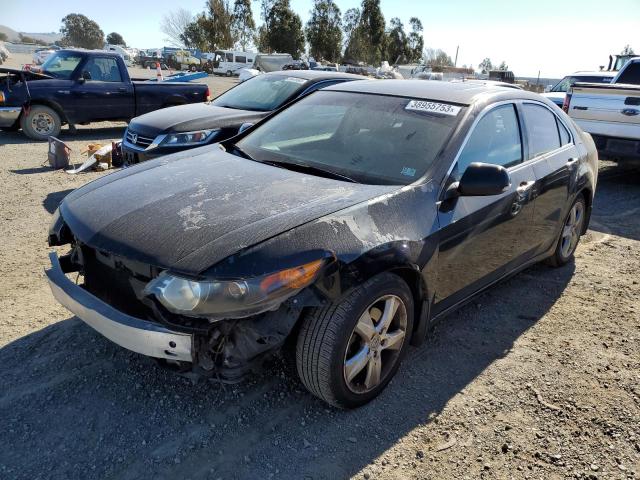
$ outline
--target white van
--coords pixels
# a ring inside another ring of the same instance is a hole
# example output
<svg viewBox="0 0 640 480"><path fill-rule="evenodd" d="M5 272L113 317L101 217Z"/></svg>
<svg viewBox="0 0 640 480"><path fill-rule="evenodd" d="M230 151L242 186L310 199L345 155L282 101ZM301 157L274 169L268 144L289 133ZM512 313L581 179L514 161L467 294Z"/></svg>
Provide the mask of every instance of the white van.
<svg viewBox="0 0 640 480"><path fill-rule="evenodd" d="M226 50L219 50L211 54L207 54L208 59L213 61L213 73L215 74L228 76L237 75L238 70L245 68L252 68L257 52L245 52Z"/></svg>
<svg viewBox="0 0 640 480"><path fill-rule="evenodd" d="M119 45L114 45L106 44L103 50L115 52L119 54L123 59L127 67L132 67L134 59L128 50L123 47Z"/></svg>

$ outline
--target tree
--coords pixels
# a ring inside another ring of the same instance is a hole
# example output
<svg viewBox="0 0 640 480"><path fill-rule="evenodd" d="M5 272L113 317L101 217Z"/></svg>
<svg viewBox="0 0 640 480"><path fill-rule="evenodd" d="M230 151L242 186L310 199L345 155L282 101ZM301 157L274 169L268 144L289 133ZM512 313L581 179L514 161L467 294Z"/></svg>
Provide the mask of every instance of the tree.
<svg viewBox="0 0 640 480"><path fill-rule="evenodd" d="M411 17L409 22L412 30L408 36L409 62L418 62L422 56L424 47L423 26L420 20L416 17Z"/></svg>
<svg viewBox="0 0 640 480"><path fill-rule="evenodd" d="M7 41L8 39L8 37L6 33L2 32L0 32L0 41Z"/></svg>
<svg viewBox="0 0 640 480"><path fill-rule="evenodd" d="M423 58L425 63L433 67L437 67L452 66L454 65L453 61L449 55L441 49L426 48L424 52Z"/></svg>
<svg viewBox="0 0 640 480"><path fill-rule="evenodd" d="M69 14L62 19L62 26L59 32L62 34L64 43L67 45L89 49L101 49L104 45L104 33L96 22L81 14Z"/></svg>
<svg viewBox="0 0 640 480"><path fill-rule="evenodd" d="M378 64L382 59L383 55L386 50L385 39L385 20L380 7L380 0L363 0L361 5L360 26L362 39L366 50L366 55L365 60L370 64Z"/></svg>
<svg viewBox="0 0 640 480"><path fill-rule="evenodd" d="M306 26L306 37L309 43L311 55L317 60L323 59L331 62L335 62L339 61L341 55L342 33L341 26L342 28L341 14L340 10L333 0L315 0L314 6L311 12L311 16Z"/></svg>
<svg viewBox="0 0 640 480"><path fill-rule="evenodd" d="M344 60L355 63L364 59L366 55L366 48L363 41L360 21L361 11L357 8L351 8L346 11L343 18L343 23L345 43Z"/></svg>
<svg viewBox="0 0 640 480"><path fill-rule="evenodd" d="M233 12L233 35L243 51L252 43L255 33L255 24L251 7L251 0L235 0Z"/></svg>
<svg viewBox="0 0 640 480"><path fill-rule="evenodd" d="M284 53L288 53L295 57L299 57L304 52L305 46L305 40L302 28L302 22L300 18L290 7L290 0L268 0L272 5L267 14L264 29L262 30L268 51L272 51Z"/></svg>
<svg viewBox="0 0 640 480"><path fill-rule="evenodd" d="M106 38L106 42L111 45L119 45L125 47L126 47L126 43L123 38L120 34L116 32L111 32L113 33L108 34Z"/></svg>
<svg viewBox="0 0 640 480"><path fill-rule="evenodd" d="M626 44L621 53L621 55L634 55L635 53L632 47L631 48L629 44Z"/></svg>
<svg viewBox="0 0 640 480"><path fill-rule="evenodd" d="M185 28L183 32L180 36L180 43L188 48L196 48L205 51L209 49L208 28L209 29L208 20L202 12L190 23Z"/></svg>
<svg viewBox="0 0 640 480"><path fill-rule="evenodd" d="M232 49L235 43L235 39L232 29L232 14L229 5L228 0L207 0L207 11L200 14L184 28L183 32L180 36L180 43L190 48L198 48L202 50Z"/></svg>
<svg viewBox="0 0 640 480"><path fill-rule="evenodd" d="M387 39L387 53L389 61L395 63L404 63L408 61L409 54L408 42L407 37L404 31L404 26L399 18L395 17L390 20L390 27Z"/></svg>
<svg viewBox="0 0 640 480"><path fill-rule="evenodd" d="M184 42L182 38L187 28L193 21L193 15L187 10L183 8L178 8L180 9L171 12L163 16L160 26L160 29L166 36L165 40L175 46L184 46Z"/></svg>
<svg viewBox="0 0 640 480"><path fill-rule="evenodd" d="M490 59L491 58L486 57L478 66L478 68L482 71L480 72L487 75L489 71L493 69L493 65Z"/></svg>
<svg viewBox="0 0 640 480"><path fill-rule="evenodd" d="M497 69L502 71L506 71L510 69L509 68L505 61L502 61L500 65L499 65Z"/></svg>

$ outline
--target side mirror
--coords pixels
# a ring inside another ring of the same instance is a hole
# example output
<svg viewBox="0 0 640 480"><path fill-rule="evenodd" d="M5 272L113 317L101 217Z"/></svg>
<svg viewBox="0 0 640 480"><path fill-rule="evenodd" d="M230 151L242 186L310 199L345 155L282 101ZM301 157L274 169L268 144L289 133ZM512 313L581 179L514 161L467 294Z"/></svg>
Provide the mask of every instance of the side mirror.
<svg viewBox="0 0 640 480"><path fill-rule="evenodd" d="M89 72L85 70L86 71L82 71L80 78L78 80L79 83L83 83L88 80L91 80L91 76Z"/></svg>
<svg viewBox="0 0 640 480"><path fill-rule="evenodd" d="M246 122L241 125L238 131L238 134L242 133L253 126L254 124L255 123Z"/></svg>
<svg viewBox="0 0 640 480"><path fill-rule="evenodd" d="M501 166L483 163L471 163L465 171L461 179L457 188L459 195L464 196L487 196L498 195L505 192L509 187L511 183L509 175L506 169Z"/></svg>

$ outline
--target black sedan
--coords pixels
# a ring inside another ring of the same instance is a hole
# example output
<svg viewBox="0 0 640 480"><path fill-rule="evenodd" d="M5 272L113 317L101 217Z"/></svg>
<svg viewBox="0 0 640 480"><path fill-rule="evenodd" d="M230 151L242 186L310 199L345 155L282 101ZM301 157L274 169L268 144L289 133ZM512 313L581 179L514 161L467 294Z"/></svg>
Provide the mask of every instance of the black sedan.
<svg viewBox="0 0 640 480"><path fill-rule="evenodd" d="M50 245L71 245L67 255L51 254L52 267L47 273L55 297L77 316L117 344L172 365L226 381L236 381L276 351L290 356L309 391L331 404L345 408L360 406L377 396L394 375L410 344L422 343L432 323L484 289L534 263L544 260L557 267L569 262L588 224L597 180L597 155L592 141L554 103L526 91L473 84L394 80L349 82L312 93L228 141L154 160L101 178L69 194L61 204L49 233Z"/></svg>
<svg viewBox="0 0 640 480"><path fill-rule="evenodd" d="M362 80L361 76L343 73L299 71L273 72L255 77L240 84L224 93L209 103L197 105L181 105L142 115L131 120L123 138L122 148L125 161L129 164L135 163L182 150L219 142L236 135L243 125L246 127L257 122L292 100L322 88L347 81Z"/></svg>

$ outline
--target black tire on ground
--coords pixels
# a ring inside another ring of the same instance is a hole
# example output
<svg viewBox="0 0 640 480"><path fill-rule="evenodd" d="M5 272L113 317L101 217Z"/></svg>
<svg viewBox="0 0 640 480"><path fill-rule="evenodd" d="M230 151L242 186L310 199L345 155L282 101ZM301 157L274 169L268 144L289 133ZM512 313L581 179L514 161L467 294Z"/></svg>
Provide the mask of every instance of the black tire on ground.
<svg viewBox="0 0 640 480"><path fill-rule="evenodd" d="M190 68L191 72L196 72L197 70L196 66L194 65L193 64Z"/></svg>
<svg viewBox="0 0 640 480"><path fill-rule="evenodd" d="M56 137L60 134L62 123L61 119L58 113L51 108L43 105L32 105L27 114L22 114L20 120L20 126L24 133L30 138L40 141L46 141L50 135Z"/></svg>
<svg viewBox="0 0 640 480"><path fill-rule="evenodd" d="M233 74L234 73L230 70L229 69L226 73L227 78L228 77L231 77Z"/></svg>
<svg viewBox="0 0 640 480"><path fill-rule="evenodd" d="M570 209L563 223L562 229L553 255L546 260L547 264L553 267L560 267L566 264L571 260L578 245L580 238L583 233L587 212L585 199L583 194L579 194Z"/></svg>
<svg viewBox="0 0 640 480"><path fill-rule="evenodd" d="M298 374L302 382L309 391L331 405L341 408L354 408L365 404L377 396L394 376L408 348L413 325L413 301L411 290L399 276L391 273L382 273L372 278L337 301L326 306L308 311L302 321L296 344L296 362ZM365 346L353 344L363 340L355 326L360 324L361 318L373 319L372 326L380 335ZM366 349L367 354L359 357L367 359L352 380L347 381L347 359L353 359ZM387 304L384 299L390 298L398 305L389 324L383 330L382 326ZM372 356L377 358L381 365L378 376L378 382L372 382L370 387L366 385L370 373ZM397 322L404 322L404 334L401 341L392 341L391 336L402 330ZM355 384L361 382L360 388Z"/></svg>

